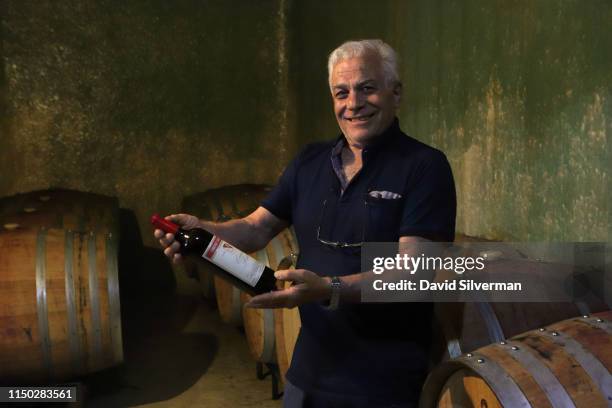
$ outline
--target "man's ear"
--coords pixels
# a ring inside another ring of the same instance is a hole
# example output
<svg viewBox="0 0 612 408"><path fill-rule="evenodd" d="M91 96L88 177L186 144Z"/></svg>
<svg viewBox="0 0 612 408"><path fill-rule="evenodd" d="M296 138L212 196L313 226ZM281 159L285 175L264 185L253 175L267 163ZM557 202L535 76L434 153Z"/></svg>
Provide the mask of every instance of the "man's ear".
<svg viewBox="0 0 612 408"><path fill-rule="evenodd" d="M403 86L400 80L394 86L393 88L393 92L395 103L396 108L399 108L401 100Z"/></svg>

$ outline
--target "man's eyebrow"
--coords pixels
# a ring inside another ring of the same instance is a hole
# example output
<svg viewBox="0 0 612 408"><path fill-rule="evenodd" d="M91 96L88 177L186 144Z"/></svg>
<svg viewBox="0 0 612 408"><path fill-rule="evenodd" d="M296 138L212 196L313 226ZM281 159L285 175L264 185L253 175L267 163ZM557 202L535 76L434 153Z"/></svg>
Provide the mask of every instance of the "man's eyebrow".
<svg viewBox="0 0 612 408"><path fill-rule="evenodd" d="M374 83L375 85L376 81L373 79L366 79L362 81L358 83L357 82L357 86L363 86L370 83Z"/></svg>
<svg viewBox="0 0 612 408"><path fill-rule="evenodd" d="M366 79L362 81L361 81L356 84L356 87L361 87L365 85L373 83L374 84L376 84L376 80L374 79ZM344 89L348 88L348 85L344 83L339 83L341 84L336 84L331 87L334 89Z"/></svg>

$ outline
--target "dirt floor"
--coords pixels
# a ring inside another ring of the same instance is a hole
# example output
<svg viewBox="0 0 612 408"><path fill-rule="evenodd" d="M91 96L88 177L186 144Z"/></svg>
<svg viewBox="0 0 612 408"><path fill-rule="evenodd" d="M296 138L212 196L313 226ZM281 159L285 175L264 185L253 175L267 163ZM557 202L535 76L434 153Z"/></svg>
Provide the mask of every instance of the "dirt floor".
<svg viewBox="0 0 612 408"><path fill-rule="evenodd" d="M244 333L239 329L225 324L221 321L215 308L201 296L179 296L170 290L151 289L150 284L147 289L138 292L132 288L122 293L122 314L125 360L123 365L91 376L84 381L87 407L121 407L130 406L165 407L247 407L276 408L281 407L281 400L272 400L272 386L270 376L261 381L256 378L256 366L248 351Z"/></svg>

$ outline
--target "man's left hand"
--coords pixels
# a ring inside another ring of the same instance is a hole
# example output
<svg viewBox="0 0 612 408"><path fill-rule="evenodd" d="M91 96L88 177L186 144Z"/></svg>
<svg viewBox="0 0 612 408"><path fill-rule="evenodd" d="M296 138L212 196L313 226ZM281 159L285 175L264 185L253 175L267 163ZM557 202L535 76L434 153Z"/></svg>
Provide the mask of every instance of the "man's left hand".
<svg viewBox="0 0 612 408"><path fill-rule="evenodd" d="M292 281L293 285L288 288L258 295L252 298L245 306L256 308L292 308L306 303L322 301L329 299L331 295L331 279L328 277L321 277L311 271L303 269L292 269L288 270L279 270L275 272L276 279L280 281Z"/></svg>

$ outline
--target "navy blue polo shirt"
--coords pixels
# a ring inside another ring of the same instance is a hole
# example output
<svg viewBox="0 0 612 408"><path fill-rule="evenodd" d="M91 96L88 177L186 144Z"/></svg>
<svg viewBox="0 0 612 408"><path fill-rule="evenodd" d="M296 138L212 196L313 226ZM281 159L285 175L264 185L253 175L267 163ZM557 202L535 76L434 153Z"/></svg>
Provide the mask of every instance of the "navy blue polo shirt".
<svg viewBox="0 0 612 408"><path fill-rule="evenodd" d="M310 270L322 276L343 276L361 272L360 248L334 248L319 241L351 243L368 242L397 242L401 236L418 236L438 241L454 241L456 203L454 183L450 166L443 153L402 133L397 120L371 145L363 149L363 167L344 191L332 165L332 150L344 136L332 141L307 145L287 167L276 186L261 205L294 226L300 250L297 267ZM365 396L373 401L416 401L426 374L434 308L428 303L395 303L355 304L341 303L337 311L329 311L319 304L311 303L300 307L302 326L287 376L290 382L306 391L318 391ZM396 198L383 198L374 192L389 192L383 195Z"/></svg>

